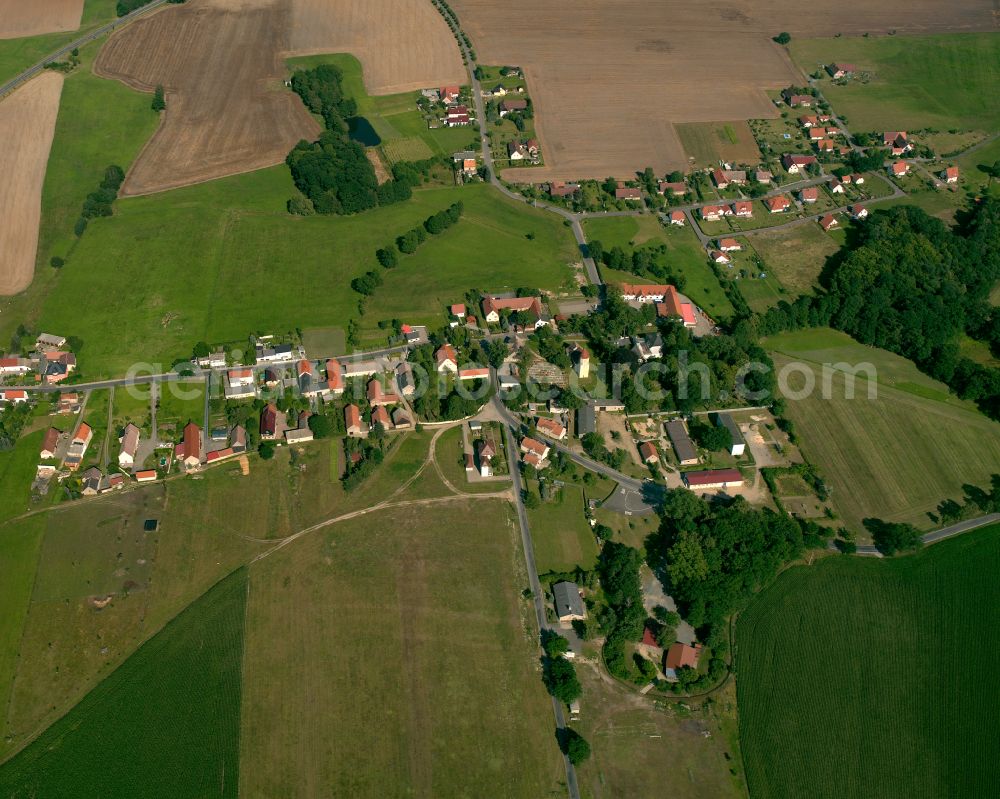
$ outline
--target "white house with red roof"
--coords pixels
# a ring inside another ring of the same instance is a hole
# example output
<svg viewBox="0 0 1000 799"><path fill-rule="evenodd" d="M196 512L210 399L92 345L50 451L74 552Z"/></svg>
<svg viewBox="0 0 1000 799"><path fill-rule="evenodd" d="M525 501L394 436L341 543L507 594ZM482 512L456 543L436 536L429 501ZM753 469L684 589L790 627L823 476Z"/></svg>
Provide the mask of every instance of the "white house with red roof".
<svg viewBox="0 0 1000 799"><path fill-rule="evenodd" d="M436 368L439 373L449 373L456 374L458 370L457 359L457 354L453 346L448 343L444 343L435 353Z"/></svg>

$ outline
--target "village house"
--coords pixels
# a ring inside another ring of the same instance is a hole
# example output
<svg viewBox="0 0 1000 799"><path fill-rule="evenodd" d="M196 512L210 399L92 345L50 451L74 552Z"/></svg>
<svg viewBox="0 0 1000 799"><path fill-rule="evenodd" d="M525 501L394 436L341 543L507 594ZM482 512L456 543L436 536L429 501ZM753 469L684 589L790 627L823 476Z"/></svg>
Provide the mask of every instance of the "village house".
<svg viewBox="0 0 1000 799"><path fill-rule="evenodd" d="M669 647L664 660L664 672L668 679L676 680L678 669L685 668L696 669L701 650L701 644L692 645L679 642L676 642Z"/></svg>
<svg viewBox="0 0 1000 799"><path fill-rule="evenodd" d="M733 215L739 218L751 218L753 214L753 205L751 201L739 201L732 204Z"/></svg>
<svg viewBox="0 0 1000 799"><path fill-rule="evenodd" d="M492 460L496 457L497 451L496 447L493 441L488 439L481 439L476 442L476 454L479 464L480 477L493 477Z"/></svg>
<svg viewBox="0 0 1000 799"><path fill-rule="evenodd" d="M447 105L454 104L460 98L460 87L455 85L448 86L444 86L438 89L438 97L441 102Z"/></svg>
<svg viewBox="0 0 1000 799"><path fill-rule="evenodd" d="M134 474L135 478L138 483L145 483L155 481L157 478L157 472L151 469L149 470L142 470Z"/></svg>
<svg viewBox="0 0 1000 799"><path fill-rule="evenodd" d="M374 378L367 383L367 397L369 404L373 407L392 405L399 404L400 398L393 392L386 393L379 379Z"/></svg>
<svg viewBox="0 0 1000 799"><path fill-rule="evenodd" d="M274 347L267 347L258 343L255 347L255 358L257 364L268 363L291 360L293 353L293 349L291 344L281 344Z"/></svg>
<svg viewBox="0 0 1000 799"><path fill-rule="evenodd" d="M668 193L675 197L683 197L688 191L687 183L683 181L678 182L660 181L658 184L658 194L665 196Z"/></svg>
<svg viewBox="0 0 1000 799"><path fill-rule="evenodd" d="M800 199L802 203L816 203L819 197L819 191L817 187L805 187L800 192Z"/></svg>
<svg viewBox="0 0 1000 799"><path fill-rule="evenodd" d="M661 302L671 286L666 284L622 284L621 289L623 299L630 302L649 303Z"/></svg>
<svg viewBox="0 0 1000 799"><path fill-rule="evenodd" d="M371 415L371 421L373 429L377 425L381 426L383 431L388 431L392 430L392 426L389 414L384 406L380 405L373 408Z"/></svg>
<svg viewBox="0 0 1000 799"><path fill-rule="evenodd" d="M82 473L81 478L81 496L93 496L100 493L104 476L102 472L94 465Z"/></svg>
<svg viewBox="0 0 1000 799"><path fill-rule="evenodd" d="M28 402L28 392L22 389L6 389L0 391L0 400L4 405L9 404L22 404Z"/></svg>
<svg viewBox="0 0 1000 799"><path fill-rule="evenodd" d="M246 431L242 426L238 425L232 429L230 435L231 447L235 453L241 453L246 451L247 443Z"/></svg>
<svg viewBox="0 0 1000 799"><path fill-rule="evenodd" d="M654 445L648 441L640 442L638 449L643 463L650 464L654 464L659 462L659 455Z"/></svg>
<svg viewBox="0 0 1000 799"><path fill-rule="evenodd" d="M520 450L525 455L534 455L537 460L541 461L545 459L549 453L550 449L548 445L533 438L529 437L524 437L520 443Z"/></svg>
<svg viewBox="0 0 1000 799"><path fill-rule="evenodd" d="M801 127L808 129L819 124L817 116L813 115L803 115L798 118L798 122Z"/></svg>
<svg viewBox="0 0 1000 799"><path fill-rule="evenodd" d="M668 216L670 225L683 226L686 224L686 218L684 212L678 210L670 211L669 218Z"/></svg>
<svg viewBox="0 0 1000 799"><path fill-rule="evenodd" d="M5 375L22 375L32 371L32 363L29 359L18 357L7 357L5 358L0 358L0 376Z"/></svg>
<svg viewBox="0 0 1000 799"><path fill-rule="evenodd" d="M836 63L832 64L828 64L825 68L830 77L834 79L839 79L847 77L851 75L856 71L856 67L852 64L848 63Z"/></svg>
<svg viewBox="0 0 1000 799"><path fill-rule="evenodd" d="M747 175L746 171L740 170L725 170L718 168L714 168L711 173L712 180L719 189L723 189L727 188L731 185L745 185L747 182Z"/></svg>
<svg viewBox="0 0 1000 799"><path fill-rule="evenodd" d="M256 388L254 374L252 368L241 368L239 369L231 369L226 373L224 383L224 394L227 399L238 399L256 396Z"/></svg>
<svg viewBox="0 0 1000 799"><path fill-rule="evenodd" d="M551 197L564 197L571 196L580 190L580 184L553 180L549 185L549 193Z"/></svg>
<svg viewBox="0 0 1000 799"><path fill-rule="evenodd" d="M54 458L57 450L59 439L61 435L61 431L51 426L46 432L42 442L39 457L44 460Z"/></svg>
<svg viewBox="0 0 1000 799"><path fill-rule="evenodd" d="M544 324L542 303L540 297L520 297L500 298L488 295L482 300L482 307L485 321L489 323L498 323L500 319L500 312L504 310L512 312L523 312L534 316L536 320L535 327L539 327Z"/></svg>
<svg viewBox="0 0 1000 799"><path fill-rule="evenodd" d="M858 220L864 220L868 215L868 210L862 205L855 204L848 207L847 210L853 219Z"/></svg>
<svg viewBox="0 0 1000 799"><path fill-rule="evenodd" d="M67 454L64 463L66 467L72 470L78 469L89 445L93 437L93 429L87 424L82 421L76 432L71 440Z"/></svg>
<svg viewBox="0 0 1000 799"><path fill-rule="evenodd" d="M344 413L345 417L345 428L347 436L352 437L367 437L369 430L368 425L362 419L360 411L357 405L350 404L345 407Z"/></svg>
<svg viewBox="0 0 1000 799"><path fill-rule="evenodd" d="M564 440L567 435L567 431L565 427L555 420L544 417L539 417L537 421L537 427L540 433L556 440Z"/></svg>
<svg viewBox="0 0 1000 799"><path fill-rule="evenodd" d="M174 454L175 458L180 461L185 470L192 471L200 467L202 458L202 437L201 430L194 422L190 422L184 427L182 442L175 447Z"/></svg>
<svg viewBox="0 0 1000 799"><path fill-rule="evenodd" d="M438 373L449 373L456 374L458 370L457 361L457 354L452 344L444 343L435 353L436 368Z"/></svg>
<svg viewBox="0 0 1000 799"><path fill-rule="evenodd" d="M898 162L894 162L890 165L888 170L890 175L894 177L902 177L908 175L909 171L909 164L903 160Z"/></svg>
<svg viewBox="0 0 1000 799"><path fill-rule="evenodd" d="M332 396L336 397L342 395L344 390L343 368L339 361L331 358L326 361L325 371L326 373L326 390Z"/></svg>
<svg viewBox="0 0 1000 799"><path fill-rule="evenodd" d="M668 286L664 293L662 302L656 304L657 317L675 317L680 319L685 327L691 328L696 326L696 319L692 303L685 301L681 301L679 294L674 286Z"/></svg>
<svg viewBox="0 0 1000 799"><path fill-rule="evenodd" d="M679 419L675 419L666 423L665 428L679 463L682 466L694 465L700 461L696 448L683 421Z"/></svg>
<svg viewBox="0 0 1000 799"><path fill-rule="evenodd" d="M458 303L450 305L449 310L450 314L457 319L464 319L466 315L466 307L464 303Z"/></svg>
<svg viewBox="0 0 1000 799"><path fill-rule="evenodd" d="M719 240L718 241L718 248L724 252L734 252L742 250L742 246L739 241L734 238L724 238Z"/></svg>
<svg viewBox="0 0 1000 799"><path fill-rule="evenodd" d="M710 258L714 263L721 264L731 264L731 259L726 254L716 249L710 250Z"/></svg>
<svg viewBox="0 0 1000 799"><path fill-rule="evenodd" d="M281 437L286 426L286 417L284 413L278 409L274 403L268 403L261 412L259 432L260 436L263 440L274 440Z"/></svg>
<svg viewBox="0 0 1000 799"><path fill-rule="evenodd" d="M226 365L226 354L224 350L219 350L204 356L197 357L195 360L196 365L204 369L224 368Z"/></svg>
<svg viewBox="0 0 1000 799"><path fill-rule="evenodd" d="M586 616L586 610L578 584L567 581L563 581L553 584L552 589L556 615L560 623L567 626L574 620L584 620Z"/></svg>
<svg viewBox="0 0 1000 799"><path fill-rule="evenodd" d="M830 182L828 186L832 194L844 194L846 190L844 182L840 179L835 177Z"/></svg>
<svg viewBox="0 0 1000 799"><path fill-rule="evenodd" d="M498 110L501 118L506 116L512 112L523 111L527 109L528 101L523 98L514 98L512 99L505 99L500 102Z"/></svg>
<svg viewBox="0 0 1000 799"><path fill-rule="evenodd" d="M727 208L722 206L714 205L708 205L700 208L699 212L702 219L706 221L718 221L721 217L726 215Z"/></svg>
<svg viewBox="0 0 1000 799"><path fill-rule="evenodd" d="M812 164L818 163L817 158L812 155L786 154L782 156L782 165L789 174L797 174L804 170Z"/></svg>
<svg viewBox="0 0 1000 799"><path fill-rule="evenodd" d="M787 197L780 195L775 197L765 200L765 205L771 213L782 213L786 211L790 208L791 204Z"/></svg>
<svg viewBox="0 0 1000 799"><path fill-rule="evenodd" d="M615 198L619 200L634 201L642 201L642 194L639 188L626 186L620 182L619 183L615 190Z"/></svg>
<svg viewBox="0 0 1000 799"><path fill-rule="evenodd" d="M128 423L124 429L122 435L119 439L121 445L118 457L119 466L122 468L129 468L133 467L140 440L140 429L132 423Z"/></svg>
<svg viewBox="0 0 1000 799"><path fill-rule="evenodd" d="M702 490L736 488L744 486L744 481L742 475L738 469L729 469L707 470L683 473L682 477L686 487L692 490Z"/></svg>
<svg viewBox="0 0 1000 799"><path fill-rule="evenodd" d="M832 215L828 214L819 219L819 224L824 231L828 231L839 226L838 220Z"/></svg>
<svg viewBox="0 0 1000 799"><path fill-rule="evenodd" d="M463 381L474 380L488 380L490 375L490 370L486 367L471 367L458 370L458 378Z"/></svg>
<svg viewBox="0 0 1000 799"><path fill-rule="evenodd" d="M913 149L912 145L908 142L908 135L906 131L887 131L883 133L883 146L888 148L892 156L899 156Z"/></svg>
<svg viewBox="0 0 1000 799"><path fill-rule="evenodd" d="M61 394L58 399L57 412L61 414L74 413L78 411L81 403L80 395L75 392Z"/></svg>
<svg viewBox="0 0 1000 799"><path fill-rule="evenodd" d="M394 428L398 430L403 429L408 429L412 427L412 420L404 408L400 407L397 407L392 410L391 416Z"/></svg>
<svg viewBox="0 0 1000 799"><path fill-rule="evenodd" d="M812 95L804 94L797 94L793 93L789 90L782 91L782 96L790 107L812 107L815 99Z"/></svg>
<svg viewBox="0 0 1000 799"><path fill-rule="evenodd" d="M815 143L818 152L827 153L832 152L837 148L833 140L828 138L825 138Z"/></svg>
<svg viewBox="0 0 1000 799"><path fill-rule="evenodd" d="M448 127L452 127L465 126L470 124L470 115L468 109L465 105L455 105L448 108L444 121L444 124Z"/></svg>
<svg viewBox="0 0 1000 799"><path fill-rule="evenodd" d="M517 140L511 140L507 145L508 160L515 161L527 159L530 155L526 146Z"/></svg>
<svg viewBox="0 0 1000 799"><path fill-rule="evenodd" d="M959 168L955 166L949 166L941 174L942 179L947 183L957 183L959 179Z"/></svg>
<svg viewBox="0 0 1000 799"><path fill-rule="evenodd" d="M396 379L398 390L403 396L412 396L416 389L416 384L413 372L412 365L405 361L401 361L396 368Z"/></svg>
<svg viewBox="0 0 1000 799"><path fill-rule="evenodd" d="M754 174L754 178L759 184L770 185L773 180L773 174L768 170L756 170Z"/></svg>

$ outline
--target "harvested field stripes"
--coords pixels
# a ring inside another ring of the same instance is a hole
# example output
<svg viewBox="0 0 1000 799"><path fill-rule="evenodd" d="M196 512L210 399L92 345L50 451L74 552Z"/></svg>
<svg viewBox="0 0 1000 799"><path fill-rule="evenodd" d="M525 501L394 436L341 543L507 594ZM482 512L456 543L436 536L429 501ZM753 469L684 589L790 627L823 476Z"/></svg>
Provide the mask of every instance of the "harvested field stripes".
<svg viewBox="0 0 1000 799"><path fill-rule="evenodd" d="M40 3L27 3L22 0L0 0L0 39L10 39L52 33L73 31L80 27L84 4L84 0L46 0Z"/></svg>

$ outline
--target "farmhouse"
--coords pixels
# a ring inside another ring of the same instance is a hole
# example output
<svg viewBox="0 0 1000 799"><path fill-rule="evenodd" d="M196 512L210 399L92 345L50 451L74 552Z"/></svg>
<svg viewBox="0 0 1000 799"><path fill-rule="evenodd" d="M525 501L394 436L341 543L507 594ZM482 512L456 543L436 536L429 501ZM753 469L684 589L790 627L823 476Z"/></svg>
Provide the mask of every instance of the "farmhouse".
<svg viewBox="0 0 1000 799"><path fill-rule="evenodd" d="M828 153L833 152L836 148L836 146L832 139L825 138L815 143L818 152Z"/></svg>
<svg viewBox="0 0 1000 799"><path fill-rule="evenodd" d="M230 434L231 445L235 453L240 453L245 452L247 447L246 430L241 425L235 425Z"/></svg>
<svg viewBox="0 0 1000 799"><path fill-rule="evenodd" d="M500 117L504 117L511 112L522 111L526 110L528 105L528 100L521 98L514 98L512 99L505 99L500 102L499 107L499 113Z"/></svg>
<svg viewBox="0 0 1000 799"><path fill-rule="evenodd" d="M856 71L856 67L852 64L848 63L836 63L832 64L826 65L826 70L832 79L839 79L850 76Z"/></svg>
<svg viewBox="0 0 1000 799"><path fill-rule="evenodd" d="M512 312L524 312L533 315L536 319L536 328L542 323L543 311L540 297L520 297L500 298L487 295L482 302L482 307L485 320L489 323L498 323L500 319L500 312L504 310Z"/></svg>
<svg viewBox="0 0 1000 799"><path fill-rule="evenodd" d="M540 433L556 440L563 440L567 437L567 432L565 427L556 421L544 417L540 417L537 422L537 427Z"/></svg>
<svg viewBox="0 0 1000 799"><path fill-rule="evenodd" d="M520 443L520 451L526 455L533 454L538 460L544 460L547 456L550 450L549 446L538 440L530 437L524 437Z"/></svg>
<svg viewBox="0 0 1000 799"><path fill-rule="evenodd" d="M808 129L813 127L819 124L817 116L813 115L806 115L798 117L798 122L801 127Z"/></svg>
<svg viewBox="0 0 1000 799"><path fill-rule="evenodd" d="M719 250L712 249L710 253L710 258L714 263L721 264L727 264L731 263L731 259L724 253Z"/></svg>
<svg viewBox="0 0 1000 799"><path fill-rule="evenodd" d="M683 181L678 182L660 181L658 184L658 194L665 195L668 193L675 197L682 197L688 192L687 184Z"/></svg>
<svg viewBox="0 0 1000 799"><path fill-rule="evenodd" d="M121 444L120 451L118 457L119 466L123 468L131 468L134 464L135 457L137 452L140 438L140 431L138 427L131 423L125 427L122 435L119 440Z"/></svg>
<svg viewBox="0 0 1000 799"><path fill-rule="evenodd" d="M818 200L819 194L818 188L814 187L808 187L800 190L800 198L803 203L814 203Z"/></svg>
<svg viewBox="0 0 1000 799"><path fill-rule="evenodd" d="M67 339L62 336L45 333L43 332L37 336L35 344L37 349L44 349L48 348L59 349L66 345Z"/></svg>
<svg viewBox="0 0 1000 799"><path fill-rule="evenodd" d="M464 126L470 124L470 117L467 106L461 105L454 105L448 109L444 122L447 127L451 127Z"/></svg>
<svg viewBox="0 0 1000 799"><path fill-rule="evenodd" d="M345 428L347 436L352 437L363 437L368 435L368 425L362 421L360 410L357 405L350 404L345 407L344 413L345 415Z"/></svg>
<svg viewBox="0 0 1000 799"><path fill-rule="evenodd" d="M677 419L669 422L665 425L666 431L680 465L684 466L697 464L700 460L695 446L688 433L686 426L682 420Z"/></svg>
<svg viewBox="0 0 1000 799"><path fill-rule="evenodd" d="M186 471L192 471L200 467L202 456L202 437L201 430L194 422L189 422L184 428L182 442L175 447L174 454L175 458L181 462Z"/></svg>
<svg viewBox="0 0 1000 799"><path fill-rule="evenodd" d="M848 207L847 210L853 219L858 220L864 220L868 215L868 210L862 205L855 204Z"/></svg>
<svg viewBox="0 0 1000 799"><path fill-rule="evenodd" d="M581 189L579 183L569 183L562 181L552 181L549 185L549 194L553 197L562 197L571 196Z"/></svg>
<svg viewBox="0 0 1000 799"><path fill-rule="evenodd" d="M28 399L28 395L26 391L22 389L8 389L0 391L0 399L4 404L11 403L17 405L17 404L26 403Z"/></svg>
<svg viewBox="0 0 1000 799"><path fill-rule="evenodd" d="M412 396L416 389L416 385L411 363L404 361L398 364L396 368L396 376L398 389L403 396Z"/></svg>
<svg viewBox="0 0 1000 799"><path fill-rule="evenodd" d="M401 401L395 393L386 393L379 379L374 377L367 385L366 389L368 402L372 407L376 407L397 404Z"/></svg>
<svg viewBox="0 0 1000 799"><path fill-rule="evenodd" d="M451 344L445 343L435 353L436 366L438 373L442 373L449 372L453 374L457 373L458 369L457 364L457 354L454 348Z"/></svg>
<svg viewBox="0 0 1000 799"><path fill-rule="evenodd" d="M472 175L476 173L477 169L477 157L475 151L461 151L453 154L453 163L457 165L464 175Z"/></svg>
<svg viewBox="0 0 1000 799"><path fill-rule="evenodd" d="M899 162L893 162L890 166L888 172L894 177L900 177L908 175L909 171L909 164L903 160Z"/></svg>
<svg viewBox="0 0 1000 799"><path fill-rule="evenodd" d="M44 436L40 451L40 459L49 459L55 457L55 454L61 432L56 428L50 427Z"/></svg>
<svg viewBox="0 0 1000 799"><path fill-rule="evenodd" d="M642 199L641 189L633 187L628 187L620 183L619 184L615 191L615 198L620 200L635 201L641 201Z"/></svg>
<svg viewBox="0 0 1000 799"><path fill-rule="evenodd" d="M446 105L455 103L458 99L460 95L460 86L450 85L452 86L444 86L438 89L438 96L441 102L445 103Z"/></svg>
<svg viewBox="0 0 1000 799"><path fill-rule="evenodd" d="M942 179L947 183L957 183L959 179L959 168L955 166L949 166L941 174Z"/></svg>
<svg viewBox="0 0 1000 799"><path fill-rule="evenodd" d="M685 327L695 327L696 321L693 305L689 302L681 301L680 296L675 287L667 285L667 290L664 294L663 301L656 304L657 317L679 317Z"/></svg>
<svg viewBox="0 0 1000 799"><path fill-rule="evenodd" d="M645 303L662 301L669 290L674 287L666 284L622 284L621 289L623 298L627 301Z"/></svg>
<svg viewBox="0 0 1000 799"><path fill-rule="evenodd" d="M552 590L557 619L565 625L575 620L582 620L586 618L586 612L579 587L574 582L564 581L552 585Z"/></svg>
<svg viewBox="0 0 1000 799"><path fill-rule="evenodd" d="M249 368L243 368L241 369L231 369L226 373L224 383L224 394L227 399L237 399L256 396L256 389L253 370Z"/></svg>
<svg viewBox="0 0 1000 799"><path fill-rule="evenodd" d="M408 413L401 407L398 407L393 410L391 415L393 423L394 429L407 429L412 427L412 421Z"/></svg>
<svg viewBox="0 0 1000 799"><path fill-rule="evenodd" d="M371 421L373 429L377 426L381 426L383 431L388 431L392 429L392 426L388 412L384 406L377 406L372 410L371 417Z"/></svg>
<svg viewBox="0 0 1000 799"><path fill-rule="evenodd" d="M290 360L292 357L292 346L289 344L284 344L278 345L272 348L257 344L255 348L255 356L257 364Z"/></svg>
<svg viewBox="0 0 1000 799"><path fill-rule="evenodd" d="M701 646L697 644L693 646L685 643L676 642L669 647L665 659L665 672L668 677L676 678L677 670L684 667L696 669L701 650Z"/></svg>
<svg viewBox="0 0 1000 799"><path fill-rule="evenodd" d="M687 487L692 490L742 487L744 483L743 477L738 469L721 469L719 470L707 470L683 473L682 477Z"/></svg>
<svg viewBox="0 0 1000 799"><path fill-rule="evenodd" d="M226 366L226 354L224 350L219 350L204 356L197 357L195 361L196 365L202 368L214 369L215 368L222 368Z"/></svg>
<svg viewBox="0 0 1000 799"><path fill-rule="evenodd" d="M742 245L734 238L725 238L718 240L718 248L724 252L733 252L742 250Z"/></svg>
<svg viewBox="0 0 1000 799"><path fill-rule="evenodd" d="M26 358L16 357L9 357L5 358L0 358L0 375L21 374L25 374L31 371L32 367L32 362Z"/></svg>
<svg viewBox="0 0 1000 799"><path fill-rule="evenodd" d="M682 211L676 210L669 213L669 221L671 225L684 226L686 223L685 215Z"/></svg>
<svg viewBox="0 0 1000 799"><path fill-rule="evenodd" d="M277 406L273 403L268 403L261 413L259 431L261 438L265 440L273 440L281 436L286 426L286 417L284 413L278 410Z"/></svg>
<svg viewBox="0 0 1000 799"><path fill-rule="evenodd" d="M791 92L790 90L783 90L782 96L790 107L812 107L815 98L811 95L796 94Z"/></svg>
<svg viewBox="0 0 1000 799"><path fill-rule="evenodd" d="M833 178L828 185L828 186L832 194L845 194L845 183L838 178Z"/></svg>
<svg viewBox="0 0 1000 799"><path fill-rule="evenodd" d="M769 185L773 180L773 174L768 170L756 170L753 178L760 184Z"/></svg>
<svg viewBox="0 0 1000 799"><path fill-rule="evenodd" d="M787 197L779 195L775 197L765 200L765 205L771 213L782 213L788 210L791 204Z"/></svg>
<svg viewBox="0 0 1000 799"><path fill-rule="evenodd" d="M740 218L750 218L753 214L753 205L751 201L737 201L732 206L733 215Z"/></svg>
<svg viewBox="0 0 1000 799"><path fill-rule="evenodd" d="M154 470L143 470L135 473L136 481L140 483L155 481L157 477L157 472Z"/></svg>
<svg viewBox="0 0 1000 799"><path fill-rule="evenodd" d="M787 154L782 156L782 164L788 173L793 174L797 174L809 166L818 162L816 157L811 155Z"/></svg>
<svg viewBox="0 0 1000 799"><path fill-rule="evenodd" d="M647 464L653 464L659 462L659 456L654 445L651 442L645 441L640 443L638 448L642 461Z"/></svg>
<svg viewBox="0 0 1000 799"><path fill-rule="evenodd" d="M61 394L58 401L58 413L62 414L69 413L74 413L79 409L81 400L79 393L69 393Z"/></svg>
<svg viewBox="0 0 1000 799"><path fill-rule="evenodd" d="M888 147L892 156L898 156L913 149L911 144L908 141L908 135L906 131L887 131L883 133L883 146Z"/></svg>
<svg viewBox="0 0 1000 799"><path fill-rule="evenodd" d="M819 219L819 224L824 231L828 231L839 226L839 221L832 215L828 214Z"/></svg>
<svg viewBox="0 0 1000 799"><path fill-rule="evenodd" d="M326 373L326 390L333 396L341 396L344 390L343 368L337 360L332 358L327 360L325 369Z"/></svg>
<svg viewBox="0 0 1000 799"><path fill-rule="evenodd" d="M742 170L724 170L716 168L712 170L711 176L713 181L718 188L724 189L731 185L745 185L747 182L747 173Z"/></svg>
<svg viewBox="0 0 1000 799"><path fill-rule="evenodd" d="M738 425L729 413L718 413L715 418L718 426L726 428L731 437L731 443L729 451L730 455L737 457L744 455L746 445L745 440Z"/></svg>

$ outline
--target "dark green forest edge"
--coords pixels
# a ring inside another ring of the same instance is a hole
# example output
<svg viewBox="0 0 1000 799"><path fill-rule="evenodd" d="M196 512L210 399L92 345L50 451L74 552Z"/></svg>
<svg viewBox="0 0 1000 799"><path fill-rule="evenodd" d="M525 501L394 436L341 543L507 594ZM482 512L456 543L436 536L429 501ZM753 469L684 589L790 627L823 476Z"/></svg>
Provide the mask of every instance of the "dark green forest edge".
<svg viewBox="0 0 1000 799"><path fill-rule="evenodd" d="M357 102L343 93L341 69L325 63L309 70L296 70L291 79L291 87L302 99L309 110L322 118L326 129L316 142L301 141L289 154L286 160L296 186L303 196L289 199L288 212L299 215L322 214L350 214L407 200L435 161L431 159L421 162L402 162L392 165L393 178L380 184L362 145L350 140L348 120L357 114Z"/></svg>

